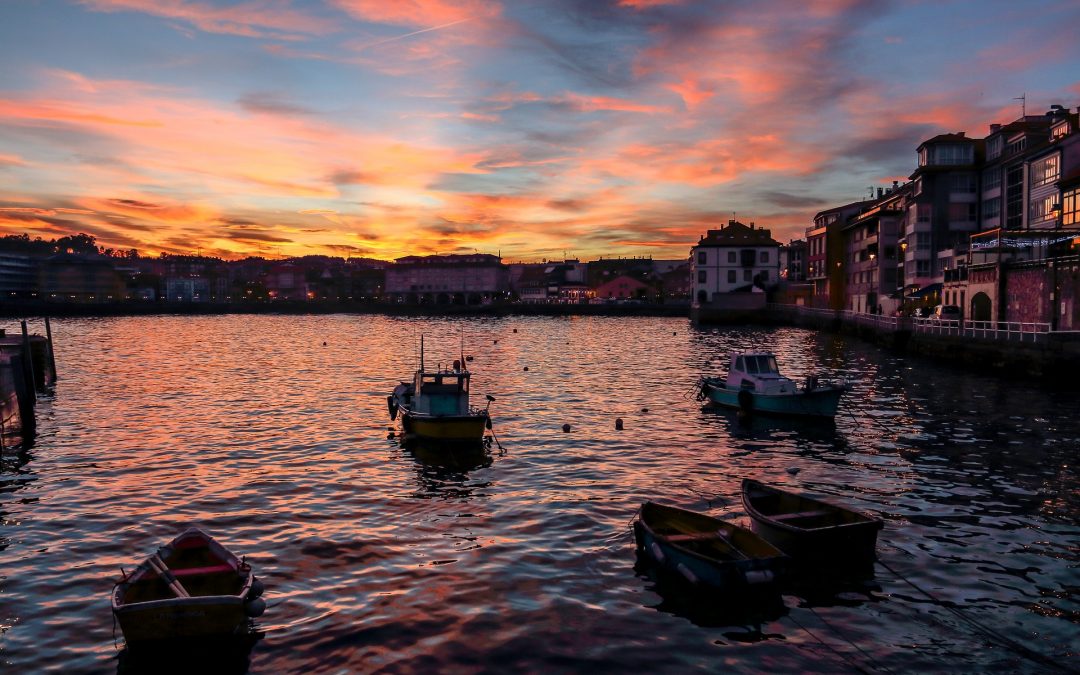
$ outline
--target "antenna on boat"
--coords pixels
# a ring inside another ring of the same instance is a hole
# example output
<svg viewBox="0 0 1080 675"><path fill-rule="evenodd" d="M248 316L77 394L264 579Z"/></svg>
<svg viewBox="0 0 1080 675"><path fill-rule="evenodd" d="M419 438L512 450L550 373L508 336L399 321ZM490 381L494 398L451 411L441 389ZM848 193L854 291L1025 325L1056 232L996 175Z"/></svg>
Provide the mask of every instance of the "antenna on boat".
<svg viewBox="0 0 1080 675"><path fill-rule="evenodd" d="M463 370L467 370L465 357L464 352L464 330L462 326L460 337L460 362Z"/></svg>
<svg viewBox="0 0 1080 675"><path fill-rule="evenodd" d="M424 369L424 337L421 332L420 341L420 370L423 371Z"/></svg>

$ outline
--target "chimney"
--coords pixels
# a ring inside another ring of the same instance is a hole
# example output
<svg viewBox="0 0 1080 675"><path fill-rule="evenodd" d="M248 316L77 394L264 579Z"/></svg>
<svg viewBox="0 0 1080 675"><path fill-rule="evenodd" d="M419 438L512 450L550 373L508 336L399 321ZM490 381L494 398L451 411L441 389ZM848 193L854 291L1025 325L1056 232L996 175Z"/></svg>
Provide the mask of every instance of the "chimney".
<svg viewBox="0 0 1080 675"><path fill-rule="evenodd" d="M892 183L893 190L896 190L898 187L898 181L896 180L895 179Z"/></svg>
<svg viewBox="0 0 1080 675"><path fill-rule="evenodd" d="M884 189L881 187L877 187L877 198L880 199L884 196Z"/></svg>
<svg viewBox="0 0 1080 675"><path fill-rule="evenodd" d="M991 124L990 127L990 133L994 133L998 132L1001 128L1002 124Z"/></svg>

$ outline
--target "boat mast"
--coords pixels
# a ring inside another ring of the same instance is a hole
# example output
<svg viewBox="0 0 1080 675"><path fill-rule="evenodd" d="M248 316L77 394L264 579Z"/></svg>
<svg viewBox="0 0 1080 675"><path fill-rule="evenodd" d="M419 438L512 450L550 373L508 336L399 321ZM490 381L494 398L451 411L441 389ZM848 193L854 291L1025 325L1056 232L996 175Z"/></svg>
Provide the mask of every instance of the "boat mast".
<svg viewBox="0 0 1080 675"><path fill-rule="evenodd" d="M423 371L424 369L424 337L421 333L420 340L420 370Z"/></svg>

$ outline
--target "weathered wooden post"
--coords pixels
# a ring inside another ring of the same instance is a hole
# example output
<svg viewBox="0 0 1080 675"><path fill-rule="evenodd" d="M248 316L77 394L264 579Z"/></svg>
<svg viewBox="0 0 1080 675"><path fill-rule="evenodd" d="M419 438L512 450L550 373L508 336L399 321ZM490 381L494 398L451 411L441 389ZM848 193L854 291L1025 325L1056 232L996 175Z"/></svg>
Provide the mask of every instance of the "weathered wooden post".
<svg viewBox="0 0 1080 675"><path fill-rule="evenodd" d="M36 405L36 395L37 387L33 367L32 350L26 320L21 320L22 338L22 353L24 377L30 392L35 394L32 398L31 409Z"/></svg>
<svg viewBox="0 0 1080 675"><path fill-rule="evenodd" d="M51 331L50 319L47 315L44 319L45 325L48 349L48 355L49 365L54 383L58 377L53 346L53 339Z"/></svg>
<svg viewBox="0 0 1080 675"><path fill-rule="evenodd" d="M36 421L34 408L36 403L36 395L32 379L28 380L25 374L30 372L28 364L29 358L28 353L24 353L12 356L11 361L14 372L13 377L20 420L20 432L23 442L23 447L26 447L36 434Z"/></svg>

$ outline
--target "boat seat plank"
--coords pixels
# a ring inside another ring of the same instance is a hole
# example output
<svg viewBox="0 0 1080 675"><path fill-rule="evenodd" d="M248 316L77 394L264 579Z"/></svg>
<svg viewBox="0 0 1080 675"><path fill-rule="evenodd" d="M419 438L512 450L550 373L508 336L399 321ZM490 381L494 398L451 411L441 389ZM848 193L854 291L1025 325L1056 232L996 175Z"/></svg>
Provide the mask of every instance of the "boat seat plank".
<svg viewBox="0 0 1080 675"><path fill-rule="evenodd" d="M175 569L170 570L174 576L179 577L211 574L229 572L235 571L233 567L225 562L221 564L209 566Z"/></svg>
<svg viewBox="0 0 1080 675"><path fill-rule="evenodd" d="M832 513L832 511L825 509L818 509L814 510L810 510L788 513L767 516L772 519L779 521L783 521L801 518L807 518L825 515Z"/></svg>
<svg viewBox="0 0 1080 675"><path fill-rule="evenodd" d="M701 533L663 535L664 538L673 543L678 543L692 541L697 541L715 539L719 538L715 532L703 532Z"/></svg>

